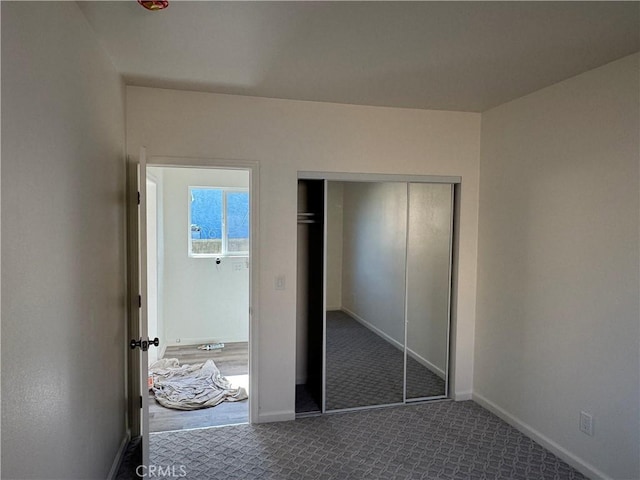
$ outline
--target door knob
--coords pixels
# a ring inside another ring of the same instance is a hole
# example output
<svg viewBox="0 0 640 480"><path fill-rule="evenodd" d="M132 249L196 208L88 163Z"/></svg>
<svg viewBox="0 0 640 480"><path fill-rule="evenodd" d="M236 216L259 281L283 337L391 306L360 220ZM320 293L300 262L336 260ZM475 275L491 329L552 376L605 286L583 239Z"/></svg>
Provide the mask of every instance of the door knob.
<svg viewBox="0 0 640 480"><path fill-rule="evenodd" d="M143 351L147 351L149 343L148 340L137 339L139 340L132 339L129 344L131 349L135 349L136 347L140 347Z"/></svg>
<svg viewBox="0 0 640 480"><path fill-rule="evenodd" d="M158 337L156 337L152 340L148 340L137 339L139 340L132 339L129 344L131 349L136 349L134 348L140 347L143 351L147 351L149 346L154 346L158 347L160 342Z"/></svg>

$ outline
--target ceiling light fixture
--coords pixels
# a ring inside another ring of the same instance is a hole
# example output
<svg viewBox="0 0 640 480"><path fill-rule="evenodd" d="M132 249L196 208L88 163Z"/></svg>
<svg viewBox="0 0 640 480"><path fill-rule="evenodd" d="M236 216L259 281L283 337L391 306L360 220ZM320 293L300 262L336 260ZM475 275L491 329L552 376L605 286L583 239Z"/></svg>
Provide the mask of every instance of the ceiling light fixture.
<svg viewBox="0 0 640 480"><path fill-rule="evenodd" d="M169 0L137 0L139 4L148 10L153 11L163 10L169 6Z"/></svg>

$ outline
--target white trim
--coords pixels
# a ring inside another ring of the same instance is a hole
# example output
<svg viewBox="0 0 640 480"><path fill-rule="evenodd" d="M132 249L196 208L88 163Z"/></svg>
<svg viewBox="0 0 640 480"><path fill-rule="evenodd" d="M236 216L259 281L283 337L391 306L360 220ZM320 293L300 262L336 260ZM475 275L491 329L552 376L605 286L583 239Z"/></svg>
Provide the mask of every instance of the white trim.
<svg viewBox="0 0 640 480"><path fill-rule="evenodd" d="M454 400L457 401L465 401L472 400L473 398L473 392L471 391L466 391L462 392L458 392L454 393Z"/></svg>
<svg viewBox="0 0 640 480"><path fill-rule="evenodd" d="M117 474L121 464L129 442L131 433L130 430L127 430L122 440L112 464L112 465L107 477L108 480L115 480Z"/></svg>
<svg viewBox="0 0 640 480"><path fill-rule="evenodd" d="M258 162L249 160L237 160L213 158L174 156L152 155L148 163L153 166L176 167L193 168L197 169L206 168L220 168L228 170L248 170L258 167ZM249 187L251 190L251 181Z"/></svg>
<svg viewBox="0 0 640 480"><path fill-rule="evenodd" d="M348 309L343 307L343 311L360 323L368 329L384 339L398 349L404 352L404 345L400 342L394 339L380 329L376 327L372 324L363 319L353 312Z"/></svg>
<svg viewBox="0 0 640 480"><path fill-rule="evenodd" d="M164 341L165 350L169 346L183 346L187 345L189 346L206 344L207 343L229 343L244 342L248 342L247 338L243 339L233 340L227 339L223 339L219 337L181 337L180 342L172 341Z"/></svg>
<svg viewBox="0 0 640 480"><path fill-rule="evenodd" d="M273 412L261 413L258 415L258 419L257 423L269 423L287 421L295 420L296 415L294 411L279 411L277 412Z"/></svg>
<svg viewBox="0 0 640 480"><path fill-rule="evenodd" d="M416 361L430 370L444 380L446 377L445 371L438 367L437 366L407 347L407 354Z"/></svg>
<svg viewBox="0 0 640 480"><path fill-rule="evenodd" d="M473 400L480 405L493 413L547 449L567 463L591 479L613 480L610 477L583 459L572 453L548 437L508 412L479 393L473 392Z"/></svg>
<svg viewBox="0 0 640 480"><path fill-rule="evenodd" d="M259 417L259 311L259 284L260 280L259 241L259 212L260 208L259 195L259 164L252 161L250 165L244 166L249 170L250 210L251 224L249 249L250 253L249 263L250 269L250 280L249 335L249 379L250 383L249 404L249 423L257 422Z"/></svg>

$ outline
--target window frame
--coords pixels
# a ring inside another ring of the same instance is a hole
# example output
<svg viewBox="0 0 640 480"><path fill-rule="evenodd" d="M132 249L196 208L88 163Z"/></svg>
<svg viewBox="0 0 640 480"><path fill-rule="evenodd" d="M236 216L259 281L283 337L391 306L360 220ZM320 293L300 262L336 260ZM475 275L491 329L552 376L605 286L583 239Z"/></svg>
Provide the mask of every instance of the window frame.
<svg viewBox="0 0 640 480"><path fill-rule="evenodd" d="M236 257L245 258L249 258L249 250L245 251L231 252L228 251L228 234L227 209L227 193L248 193L248 209L249 215L248 222L249 230L251 227L251 201L249 188L243 187L224 187L205 185L206 186L189 185L187 191L187 214L188 220L187 224L188 252L188 257L193 258L231 258ZM193 253L192 244L192 210L191 206L192 190L217 190L222 192L221 233L221 253ZM250 232L247 239L250 240Z"/></svg>

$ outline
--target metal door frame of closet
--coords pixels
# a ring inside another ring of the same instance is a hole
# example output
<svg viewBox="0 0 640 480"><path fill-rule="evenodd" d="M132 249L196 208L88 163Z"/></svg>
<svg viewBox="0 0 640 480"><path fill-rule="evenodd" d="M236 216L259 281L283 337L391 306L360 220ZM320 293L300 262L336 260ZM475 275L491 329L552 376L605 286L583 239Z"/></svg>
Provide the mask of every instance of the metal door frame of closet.
<svg viewBox="0 0 640 480"><path fill-rule="evenodd" d="M454 287L452 283L454 259L454 236L458 233L454 231L456 209L456 187L463 183L460 176L445 176L355 173L301 171L298 174L298 180L324 180L323 244L323 310L322 314L323 320L322 383L321 413L334 413L401 405L449 398L451 346L451 308L452 292ZM427 397L407 398L407 349L408 293L407 276L409 270L406 257L408 248L409 234L406 238L405 258L404 347L403 401L389 404L362 406L330 410L326 410L326 387L327 377L326 370L327 360L326 356L327 314L327 211L328 185L329 181L340 182L354 182L373 183L390 182L407 184L407 233L409 229L409 192L410 184L451 184L451 204L448 271L447 329L446 354L445 390L443 395Z"/></svg>

